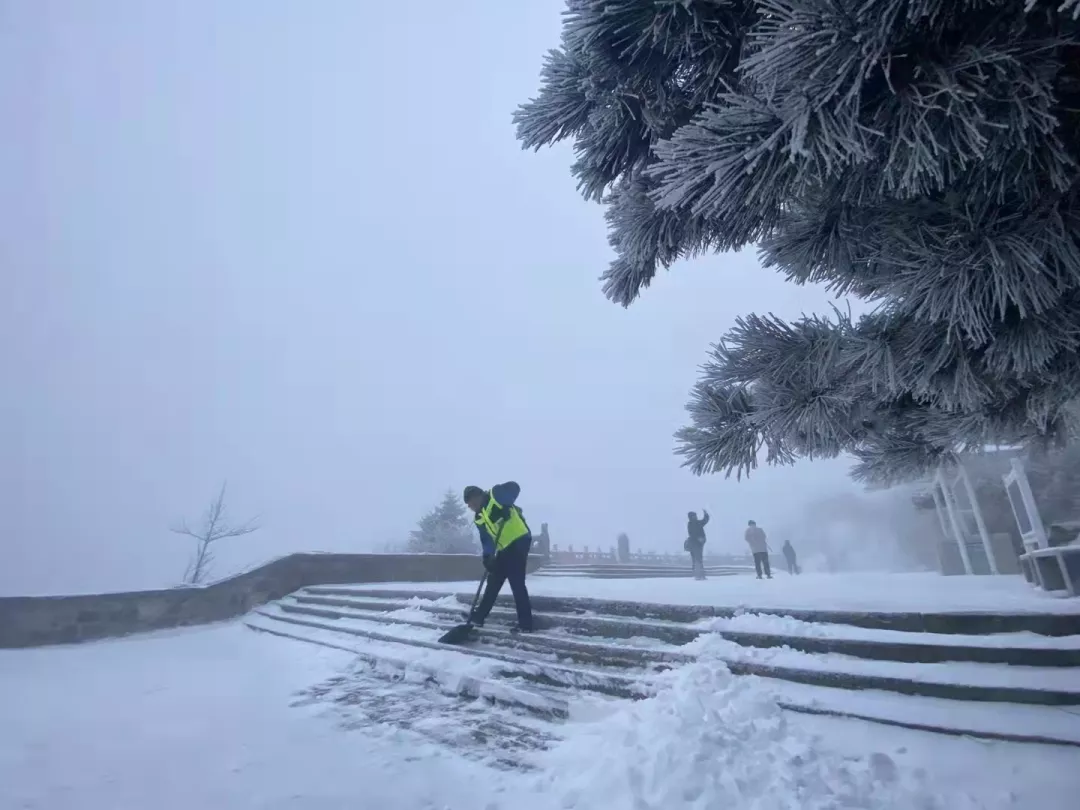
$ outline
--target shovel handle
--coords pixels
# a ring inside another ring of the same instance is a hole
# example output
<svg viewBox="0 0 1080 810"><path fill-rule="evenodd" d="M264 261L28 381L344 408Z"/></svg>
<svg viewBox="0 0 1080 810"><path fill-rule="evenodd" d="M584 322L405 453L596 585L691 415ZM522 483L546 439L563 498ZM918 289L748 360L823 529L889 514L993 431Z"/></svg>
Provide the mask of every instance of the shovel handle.
<svg viewBox="0 0 1080 810"><path fill-rule="evenodd" d="M488 572L485 570L481 578L471 606L468 621L471 626L472 623L472 617L480 598L481 593L487 580Z"/></svg>
<svg viewBox="0 0 1080 810"><path fill-rule="evenodd" d="M467 625L471 627L473 622L473 616L485 584L489 575L488 570L485 568L472 603L467 621ZM493 541L495 552L492 558L497 558L499 552L498 543L504 529L507 521L504 519L499 528Z"/></svg>

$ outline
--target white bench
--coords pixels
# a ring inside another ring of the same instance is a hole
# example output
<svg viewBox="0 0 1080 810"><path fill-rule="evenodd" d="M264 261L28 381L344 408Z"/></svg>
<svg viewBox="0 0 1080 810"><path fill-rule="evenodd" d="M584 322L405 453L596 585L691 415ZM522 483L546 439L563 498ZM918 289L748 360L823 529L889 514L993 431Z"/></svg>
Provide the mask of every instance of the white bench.
<svg viewBox="0 0 1080 810"><path fill-rule="evenodd" d="M1055 591L1066 590L1070 596L1080 596L1080 546L1075 543L1068 545L1044 548L1028 552L1020 557L1021 568L1027 580L1047 591Z"/></svg>

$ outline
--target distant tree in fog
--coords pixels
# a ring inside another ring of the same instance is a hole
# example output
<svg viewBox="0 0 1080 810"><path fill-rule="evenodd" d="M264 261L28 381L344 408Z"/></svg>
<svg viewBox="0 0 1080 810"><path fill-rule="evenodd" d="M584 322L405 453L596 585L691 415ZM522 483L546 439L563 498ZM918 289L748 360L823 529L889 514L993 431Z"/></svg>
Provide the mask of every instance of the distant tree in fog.
<svg viewBox="0 0 1080 810"><path fill-rule="evenodd" d="M233 524L229 519L225 503L226 483L223 483L217 496L209 505L196 528L192 528L184 519L171 528L171 532L192 538L196 541L196 548L184 574L184 583L194 585L203 583L209 574L214 557L214 545L219 541L227 538L243 536L257 531L260 527L255 517L242 524Z"/></svg>
<svg viewBox="0 0 1080 810"><path fill-rule="evenodd" d="M412 553L473 553L477 551L478 542L473 524L462 501L452 490L448 490L440 503L420 519L416 529L411 532L407 548Z"/></svg>

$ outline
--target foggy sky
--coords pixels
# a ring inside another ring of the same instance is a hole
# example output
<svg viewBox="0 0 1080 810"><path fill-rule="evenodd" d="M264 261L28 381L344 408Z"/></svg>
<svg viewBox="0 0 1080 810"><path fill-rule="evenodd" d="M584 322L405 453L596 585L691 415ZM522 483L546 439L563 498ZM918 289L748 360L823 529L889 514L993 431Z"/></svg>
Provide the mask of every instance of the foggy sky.
<svg viewBox="0 0 1080 810"><path fill-rule="evenodd" d="M748 482L691 476L671 452L689 391L709 348L741 313L823 311L830 299L822 290L791 286L747 253L681 263L626 311L604 300L597 278L611 259L601 207L581 201L569 172L570 148L523 153L514 137L510 113L537 90L542 54L557 43L563 0L391 3L278 0L0 0L0 269L0 502L3 550L0 594L169 586L182 575L190 547L166 528L180 516L196 517L225 478L236 518L261 513L265 529L219 550L218 574L293 550L368 550L402 537L446 489L516 479L531 523L549 522L554 543L608 547L625 530L635 547L681 550L687 510L711 510L710 549L742 551L741 531L750 517L768 528L824 492L851 489L844 461L762 470Z"/></svg>

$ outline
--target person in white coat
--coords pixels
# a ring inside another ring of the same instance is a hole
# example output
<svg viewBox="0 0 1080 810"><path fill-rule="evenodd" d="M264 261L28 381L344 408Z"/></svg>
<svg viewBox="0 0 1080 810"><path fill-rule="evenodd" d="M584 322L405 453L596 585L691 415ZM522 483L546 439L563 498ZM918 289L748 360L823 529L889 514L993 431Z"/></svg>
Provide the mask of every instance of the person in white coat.
<svg viewBox="0 0 1080 810"><path fill-rule="evenodd" d="M758 580L762 578L763 574L768 578L772 579L769 557L769 549L765 532L758 526L754 520L749 520L745 535L745 540L751 550Z"/></svg>

